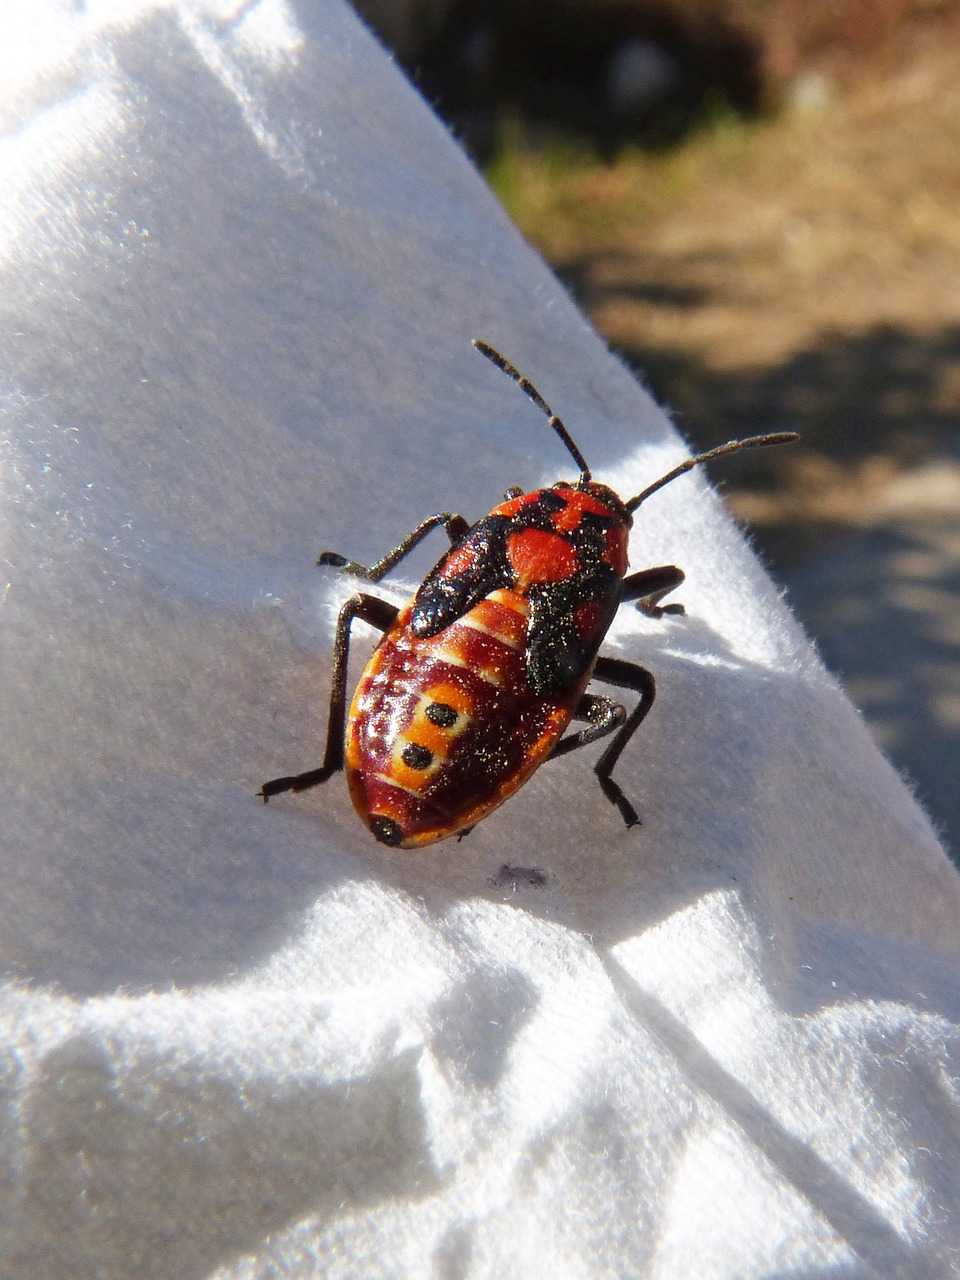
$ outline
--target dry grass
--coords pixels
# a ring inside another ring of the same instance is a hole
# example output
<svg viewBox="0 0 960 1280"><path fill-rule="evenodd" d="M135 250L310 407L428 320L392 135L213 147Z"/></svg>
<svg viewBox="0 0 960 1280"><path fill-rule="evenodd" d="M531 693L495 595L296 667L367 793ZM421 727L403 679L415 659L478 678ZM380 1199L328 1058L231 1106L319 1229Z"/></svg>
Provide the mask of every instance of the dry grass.
<svg viewBox="0 0 960 1280"><path fill-rule="evenodd" d="M896 474L942 452L960 417L960 80L953 51L925 59L887 79L862 85L846 95L751 126L723 118L676 152L659 156L625 153L606 166L567 146L530 154L508 137L492 170L493 181L513 217L569 283L602 332L643 373L699 445L748 430L794 427L804 433L804 451L756 461L772 491L740 498L740 512L755 520L856 521L869 512Z"/></svg>

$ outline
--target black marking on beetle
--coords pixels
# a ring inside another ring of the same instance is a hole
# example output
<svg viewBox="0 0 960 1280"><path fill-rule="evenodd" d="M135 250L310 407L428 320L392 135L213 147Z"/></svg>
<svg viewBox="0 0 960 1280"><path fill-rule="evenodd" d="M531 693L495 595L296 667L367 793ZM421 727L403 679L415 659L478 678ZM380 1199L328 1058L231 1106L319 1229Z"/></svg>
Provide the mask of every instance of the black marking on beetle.
<svg viewBox="0 0 960 1280"><path fill-rule="evenodd" d="M580 517L580 527L582 531L588 528L593 529L606 530L616 527L618 521L612 516L603 515L597 512L583 511Z"/></svg>
<svg viewBox="0 0 960 1280"><path fill-rule="evenodd" d="M422 583L414 599L410 625L415 637L422 639L435 635L463 616L494 591L511 585L511 575L506 556L505 539L511 522L507 517L490 515L476 523L439 563ZM458 574L446 575L444 570L451 555L461 551L466 546L470 548L471 560L470 566Z"/></svg>
<svg viewBox="0 0 960 1280"><path fill-rule="evenodd" d="M387 846L396 847L401 844L404 834L400 824L393 819L385 816L378 815L371 819L370 828L376 839Z"/></svg>
<svg viewBox="0 0 960 1280"><path fill-rule="evenodd" d="M444 728L452 728L459 718L459 713L449 704L437 701L429 704L425 711L426 718L437 727Z"/></svg>
<svg viewBox="0 0 960 1280"><path fill-rule="evenodd" d="M434 758L433 753L428 748L416 743L408 743L403 749L401 757L404 764L415 770L423 770L429 767Z"/></svg>
<svg viewBox="0 0 960 1280"><path fill-rule="evenodd" d="M529 685L537 696L550 697L567 687L587 670L594 658L619 604L619 578L612 566L598 562L569 579L535 586L527 594L532 608L527 641L526 672ZM594 603L599 607L598 623L594 631L595 643L584 644L576 629L575 613L578 608Z"/></svg>
<svg viewBox="0 0 960 1280"><path fill-rule="evenodd" d="M526 503L510 518L511 532L521 529L534 527L544 529L553 529L550 514L564 510L568 504L564 496L553 489L540 490L536 501Z"/></svg>

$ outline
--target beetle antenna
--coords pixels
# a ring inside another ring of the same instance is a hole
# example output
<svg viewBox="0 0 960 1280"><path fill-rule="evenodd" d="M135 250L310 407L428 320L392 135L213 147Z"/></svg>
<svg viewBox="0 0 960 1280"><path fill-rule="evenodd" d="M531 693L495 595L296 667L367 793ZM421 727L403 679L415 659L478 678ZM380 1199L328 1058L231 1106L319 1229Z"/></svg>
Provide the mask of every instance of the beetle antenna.
<svg viewBox="0 0 960 1280"><path fill-rule="evenodd" d="M587 484L591 479L591 472L583 456L562 420L556 415L532 382L518 371L513 364L488 343L479 339L473 339L473 345L477 350L512 379L543 413L548 419L550 427L554 430L566 447L580 470L580 485Z"/></svg>
<svg viewBox="0 0 960 1280"><path fill-rule="evenodd" d="M624 504L629 512L633 512L651 495L672 481L700 464L747 449L773 446L790 443L800 438L797 432L784 432L762 435L728 442L711 450L686 460Z"/></svg>

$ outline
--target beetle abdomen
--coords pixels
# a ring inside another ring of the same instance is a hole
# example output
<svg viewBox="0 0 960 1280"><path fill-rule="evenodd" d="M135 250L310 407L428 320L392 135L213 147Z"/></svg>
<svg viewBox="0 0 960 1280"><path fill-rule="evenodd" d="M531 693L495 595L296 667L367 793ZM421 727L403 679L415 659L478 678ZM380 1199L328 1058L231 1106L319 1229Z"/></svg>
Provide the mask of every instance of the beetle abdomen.
<svg viewBox="0 0 960 1280"><path fill-rule="evenodd" d="M409 847L431 843L471 826L506 799L550 753L572 716L583 682L554 699L534 696L527 681L526 658L530 604L518 591L498 589L436 635L421 640L411 632L409 605L380 643L360 681L350 713L346 757L348 786L357 811L379 840L386 844Z"/></svg>

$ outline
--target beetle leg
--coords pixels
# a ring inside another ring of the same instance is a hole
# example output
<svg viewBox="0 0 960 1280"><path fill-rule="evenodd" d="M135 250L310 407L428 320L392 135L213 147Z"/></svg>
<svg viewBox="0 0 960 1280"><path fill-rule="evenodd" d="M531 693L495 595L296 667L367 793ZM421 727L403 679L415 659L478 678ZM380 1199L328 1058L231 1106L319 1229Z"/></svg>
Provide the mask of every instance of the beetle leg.
<svg viewBox="0 0 960 1280"><path fill-rule="evenodd" d="M562 739L555 747L549 758L554 759L595 741L619 729L626 722L627 712L623 705L606 696L583 693L574 713L575 718L588 721L588 727L578 731Z"/></svg>
<svg viewBox="0 0 960 1280"><path fill-rule="evenodd" d="M347 669L349 652L350 628L354 619L358 618L384 632L394 624L399 612L398 607L376 597L358 593L345 602L339 613L334 643L333 668L326 744L323 762L319 768L297 775L280 777L263 784L258 794L266 804L272 796L288 791L299 792L324 782L334 773L342 770L344 763L344 747Z"/></svg>
<svg viewBox="0 0 960 1280"><path fill-rule="evenodd" d="M470 526L463 516L443 511L434 515L423 521L397 546L372 566L367 567L347 559L338 553L327 551L321 553L316 562L322 566L331 565L370 582L378 582L425 538L435 528L442 525L452 546L467 532Z"/></svg>
<svg viewBox="0 0 960 1280"><path fill-rule="evenodd" d="M685 610L682 604L674 603L659 607L659 601L683 582L685 578L684 572L676 566L668 565L647 569L630 575L625 578L622 585L621 601L637 600L636 608L651 618L659 618L664 614L683 614Z"/></svg>
<svg viewBox="0 0 960 1280"><path fill-rule="evenodd" d="M640 823L640 818L611 776L613 769L623 750L652 707L657 692L653 675L642 666L624 660L601 656L597 660L593 674L594 678L619 687L629 688L639 693L640 699L596 764L594 769L606 797L617 806L628 828Z"/></svg>
<svg viewBox="0 0 960 1280"><path fill-rule="evenodd" d="M600 656L597 660L593 674L594 678L613 685L632 689L640 694L640 700L629 716L622 705L604 696L584 694L575 712L576 716L593 722L589 727L561 740L551 755L552 759L612 733L616 735L593 767L607 800L616 805L627 827L638 825L641 821L635 810L610 775L622 751L651 708L655 699L655 682L651 673L639 665L623 660Z"/></svg>

